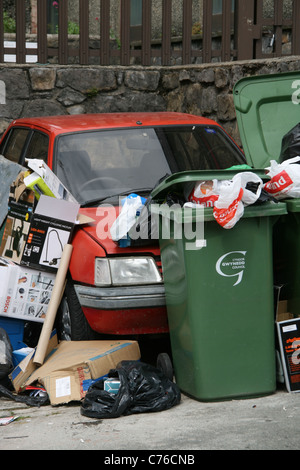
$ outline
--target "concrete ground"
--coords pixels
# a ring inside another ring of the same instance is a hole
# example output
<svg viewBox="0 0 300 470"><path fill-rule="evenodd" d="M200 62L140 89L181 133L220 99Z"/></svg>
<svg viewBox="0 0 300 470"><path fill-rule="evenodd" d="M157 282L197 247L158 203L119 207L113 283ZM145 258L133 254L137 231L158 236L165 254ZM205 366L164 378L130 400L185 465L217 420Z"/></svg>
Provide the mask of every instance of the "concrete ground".
<svg viewBox="0 0 300 470"><path fill-rule="evenodd" d="M0 398L0 417L13 415L19 418L5 426L0 426L0 450L102 450L98 462L111 463L108 459L112 459L112 451L119 458L123 455L139 456L140 464L144 460L153 459L150 463L164 463L155 461L163 451L173 458L173 464L185 453L196 459L198 450L300 450L300 394L287 392L280 383L275 394L261 398L208 403L201 402L183 395L180 404L166 411L123 416L118 418L101 420L82 416L80 412L80 403L57 406L30 407L5 398ZM131 466L136 466L133 460ZM134 451L146 451L140 453Z"/></svg>

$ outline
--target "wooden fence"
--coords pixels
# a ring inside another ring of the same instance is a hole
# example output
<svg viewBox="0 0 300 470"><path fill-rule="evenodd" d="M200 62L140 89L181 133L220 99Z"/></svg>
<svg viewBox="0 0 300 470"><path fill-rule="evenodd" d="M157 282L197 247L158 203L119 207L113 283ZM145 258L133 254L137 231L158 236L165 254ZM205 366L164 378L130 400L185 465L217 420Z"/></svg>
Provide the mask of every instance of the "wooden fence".
<svg viewBox="0 0 300 470"><path fill-rule="evenodd" d="M120 0L120 23L112 38L110 0L99 0L100 15L99 20L99 37L91 39L89 32L89 0L79 0L79 34L70 36L68 29L68 0L60 0L56 3L58 10L58 20L57 35L48 35L47 12L47 0L36 0L36 12L37 34L28 42L28 27L26 23L26 0L15 0L15 34L8 37L13 40L8 48L3 25L4 1L0 0L0 63L4 63L9 55L14 57L13 61L18 64L35 61L40 64L52 63L65 64L75 64L124 65L139 64L143 66L206 63L217 61L248 60L267 57L277 57L300 54L300 0L289 1L290 8L286 10L285 0L275 0L270 14L265 15L263 0L222 0L219 15L215 13L213 0L199 0L198 5L202 11L198 22L195 26L193 9L195 5L195 0L182 0L182 22L179 35L174 34L174 26L172 22L173 0L163 0L161 12L161 29L159 37L153 37L153 0L142 0L142 14L139 40L132 41L130 18L131 0Z"/></svg>

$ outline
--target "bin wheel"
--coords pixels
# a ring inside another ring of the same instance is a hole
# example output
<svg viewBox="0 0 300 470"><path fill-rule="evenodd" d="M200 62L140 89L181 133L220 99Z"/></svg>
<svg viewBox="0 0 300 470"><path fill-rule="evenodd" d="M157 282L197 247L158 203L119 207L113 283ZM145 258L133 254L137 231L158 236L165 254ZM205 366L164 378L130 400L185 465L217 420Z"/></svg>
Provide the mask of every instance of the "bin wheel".
<svg viewBox="0 0 300 470"><path fill-rule="evenodd" d="M169 380L173 381L173 366L170 358L168 354L166 353L160 353L157 358L157 369L161 370L164 374Z"/></svg>

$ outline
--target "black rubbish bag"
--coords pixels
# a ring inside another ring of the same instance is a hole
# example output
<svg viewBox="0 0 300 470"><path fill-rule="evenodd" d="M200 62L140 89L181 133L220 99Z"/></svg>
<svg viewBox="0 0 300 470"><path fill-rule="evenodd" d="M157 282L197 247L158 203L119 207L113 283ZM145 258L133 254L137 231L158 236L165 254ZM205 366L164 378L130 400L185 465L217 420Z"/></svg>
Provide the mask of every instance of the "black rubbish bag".
<svg viewBox="0 0 300 470"><path fill-rule="evenodd" d="M298 123L295 127L290 130L287 134L285 134L282 140L282 144L280 156L279 161L279 163L283 163L282 162L295 157L300 156L300 123Z"/></svg>
<svg viewBox="0 0 300 470"><path fill-rule="evenodd" d="M47 393L41 396L30 396L17 394L10 390L6 387L0 384L0 398L3 397L14 401L17 402L25 404L29 406L39 407L43 405L49 405L50 403L49 398Z"/></svg>
<svg viewBox="0 0 300 470"><path fill-rule="evenodd" d="M4 329L0 327L0 380L8 376L8 375L11 371L13 368L13 363L12 348L11 343L9 337L7 333Z"/></svg>
<svg viewBox="0 0 300 470"><path fill-rule="evenodd" d="M139 413L163 411L179 404L181 398L181 394L177 385L166 377L163 372L153 366L137 361L123 361L114 369L110 370L108 377L120 379L120 387L117 394L112 394L104 390L104 379L95 382L89 389L81 405L81 414L88 417L101 419L106 418L115 418L123 415L127 415Z"/></svg>

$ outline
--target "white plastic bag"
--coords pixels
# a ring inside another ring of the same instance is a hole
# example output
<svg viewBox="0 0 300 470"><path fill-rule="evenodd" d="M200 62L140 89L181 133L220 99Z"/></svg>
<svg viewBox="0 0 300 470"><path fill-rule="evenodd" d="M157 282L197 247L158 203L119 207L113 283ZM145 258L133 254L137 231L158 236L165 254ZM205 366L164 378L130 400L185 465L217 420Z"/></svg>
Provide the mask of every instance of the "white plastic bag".
<svg viewBox="0 0 300 470"><path fill-rule="evenodd" d="M224 228L231 229L244 214L244 207L255 203L260 197L263 186L263 181L259 176L252 172L245 171L238 173L230 180L218 180L198 181L194 186L188 197L189 204L196 204L214 208L214 216L217 222Z"/></svg>
<svg viewBox="0 0 300 470"><path fill-rule="evenodd" d="M289 198L300 198L300 157L295 157L285 161L280 164L273 160L270 163L270 167L266 169L268 171L268 175L272 178L268 182L264 184L264 189L278 200Z"/></svg>
<svg viewBox="0 0 300 470"><path fill-rule="evenodd" d="M244 192L242 185L242 181L240 175L235 175L232 180L228 181L222 181L219 190L219 198L215 203L213 213L214 217L218 223L220 225L225 229L231 229L238 221L243 216L244 212L244 205L242 199Z"/></svg>
<svg viewBox="0 0 300 470"><path fill-rule="evenodd" d="M215 180L199 181L196 183L188 197L188 201L195 204L198 204L205 207L214 207L215 202L218 200L219 194L218 195L219 187L219 181Z"/></svg>
<svg viewBox="0 0 300 470"><path fill-rule="evenodd" d="M142 198L136 194L132 194L127 197L122 207L119 215L116 219L111 227L110 231L112 238L112 240L117 241L127 236L130 229L134 224L136 220L137 212L142 209L143 203Z"/></svg>
<svg viewBox="0 0 300 470"><path fill-rule="evenodd" d="M253 204L259 199L263 186L263 181L259 176L252 172L242 172L235 176L240 177L241 181L241 186L243 190L242 203L246 206Z"/></svg>

